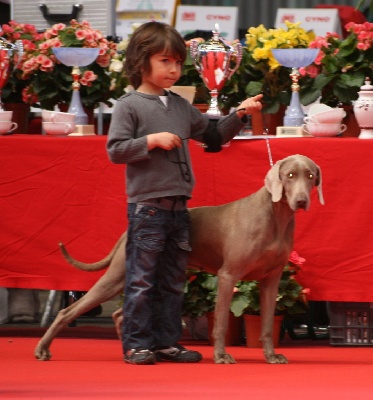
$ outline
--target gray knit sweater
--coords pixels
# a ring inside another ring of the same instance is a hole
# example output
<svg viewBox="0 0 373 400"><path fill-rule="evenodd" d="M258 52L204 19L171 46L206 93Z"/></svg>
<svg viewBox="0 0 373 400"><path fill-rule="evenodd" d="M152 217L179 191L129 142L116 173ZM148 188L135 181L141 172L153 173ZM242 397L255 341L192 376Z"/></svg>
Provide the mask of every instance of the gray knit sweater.
<svg viewBox="0 0 373 400"><path fill-rule="evenodd" d="M191 198L195 181L192 169L188 145L188 138L202 142L204 133L209 125L209 118L181 97L171 92L168 95L168 106L164 105L159 96L151 95L133 91L120 98L115 105L108 134L107 145L108 156L113 163L120 164L127 164L126 171L126 192L130 203L158 197L181 195ZM148 151L146 135L159 132L170 132L179 136L183 139L183 147L168 151L158 148ZM217 124L217 133L221 135L223 143L229 142L242 128L245 123L234 114L221 118Z"/></svg>

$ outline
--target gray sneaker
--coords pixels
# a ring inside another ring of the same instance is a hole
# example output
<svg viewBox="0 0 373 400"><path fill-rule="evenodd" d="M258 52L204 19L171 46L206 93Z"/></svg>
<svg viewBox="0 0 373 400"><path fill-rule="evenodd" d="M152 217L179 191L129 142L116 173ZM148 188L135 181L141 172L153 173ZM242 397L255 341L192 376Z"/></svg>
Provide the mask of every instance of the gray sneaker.
<svg viewBox="0 0 373 400"><path fill-rule="evenodd" d="M144 348L138 348L136 349L132 349L126 352L125 357L124 355L124 360L126 363L140 365L152 365L156 363L156 358L154 354L151 350Z"/></svg>
<svg viewBox="0 0 373 400"><path fill-rule="evenodd" d="M174 345L169 347L158 347L153 350L157 361L169 361L179 363L195 363L201 361L202 357L201 353L196 351L188 350L179 344Z"/></svg>

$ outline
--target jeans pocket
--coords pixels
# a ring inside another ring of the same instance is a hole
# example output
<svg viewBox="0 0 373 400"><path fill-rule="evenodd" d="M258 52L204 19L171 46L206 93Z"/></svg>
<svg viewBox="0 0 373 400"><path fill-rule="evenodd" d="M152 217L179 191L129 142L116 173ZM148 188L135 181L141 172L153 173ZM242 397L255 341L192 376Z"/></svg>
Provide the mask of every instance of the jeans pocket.
<svg viewBox="0 0 373 400"><path fill-rule="evenodd" d="M178 243L178 247L183 250L190 252L192 249L188 241L181 241L179 242Z"/></svg>
<svg viewBox="0 0 373 400"><path fill-rule="evenodd" d="M151 237L148 237L138 236L136 242L137 246L142 250L149 253L156 252L161 252L164 248L165 242L161 240L155 239Z"/></svg>

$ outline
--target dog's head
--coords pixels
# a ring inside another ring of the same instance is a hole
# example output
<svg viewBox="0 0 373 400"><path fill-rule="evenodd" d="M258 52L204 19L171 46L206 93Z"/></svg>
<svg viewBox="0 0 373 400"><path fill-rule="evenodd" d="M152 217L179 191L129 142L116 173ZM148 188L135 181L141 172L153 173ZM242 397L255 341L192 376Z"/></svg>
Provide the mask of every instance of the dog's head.
<svg viewBox="0 0 373 400"><path fill-rule="evenodd" d="M267 174L265 178L265 186L272 196L272 202L278 202L282 199L286 199L289 206L293 211L301 208L307 210L310 205L310 192L313 187L317 185L320 204L324 204L324 200L322 190L322 175L320 167L312 160L307 157L300 155L292 155L276 163Z"/></svg>

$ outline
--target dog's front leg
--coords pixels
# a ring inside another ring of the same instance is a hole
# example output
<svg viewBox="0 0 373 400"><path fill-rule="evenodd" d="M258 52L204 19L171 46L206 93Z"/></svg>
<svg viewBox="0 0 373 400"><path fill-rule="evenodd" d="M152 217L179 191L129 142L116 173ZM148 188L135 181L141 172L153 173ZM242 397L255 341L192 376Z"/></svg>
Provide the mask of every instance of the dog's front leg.
<svg viewBox="0 0 373 400"><path fill-rule="evenodd" d="M274 350L273 339L273 326L275 309L279 283L282 272L282 268L279 272L260 282L260 294L261 316L262 329L261 330L261 339L265 358L268 363L273 364L284 364L288 363L287 358L281 354L276 354Z"/></svg>
<svg viewBox="0 0 373 400"><path fill-rule="evenodd" d="M222 268L218 274L218 286L217 299L215 309L215 316L213 333L212 335L214 339L214 360L216 364L232 364L236 363L233 357L225 352L225 338L228 327L229 314L230 310L230 303L233 295L233 291L236 280Z"/></svg>

